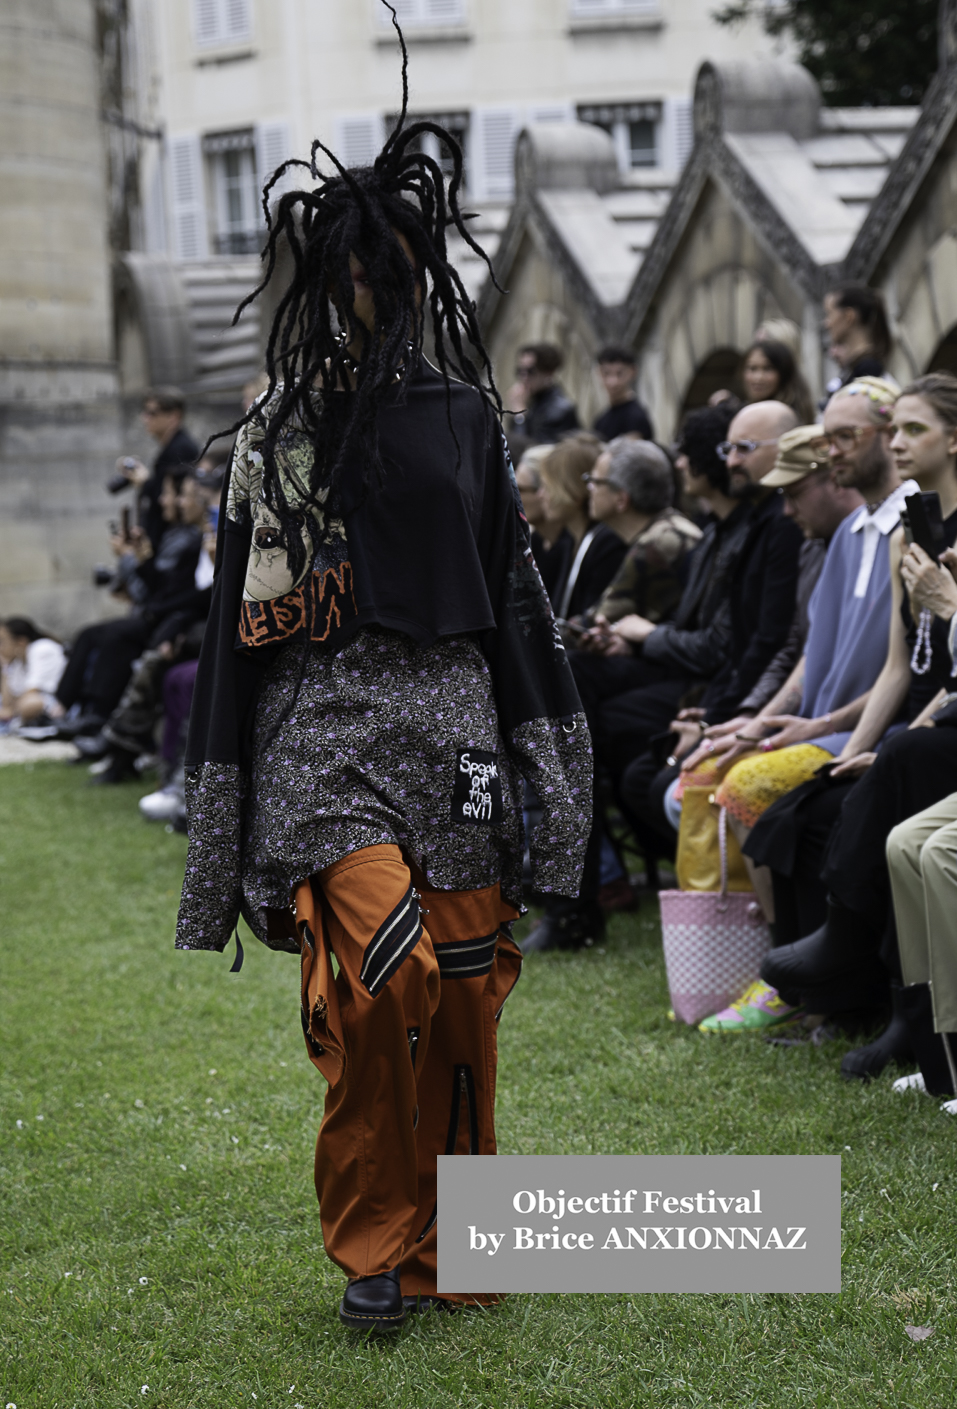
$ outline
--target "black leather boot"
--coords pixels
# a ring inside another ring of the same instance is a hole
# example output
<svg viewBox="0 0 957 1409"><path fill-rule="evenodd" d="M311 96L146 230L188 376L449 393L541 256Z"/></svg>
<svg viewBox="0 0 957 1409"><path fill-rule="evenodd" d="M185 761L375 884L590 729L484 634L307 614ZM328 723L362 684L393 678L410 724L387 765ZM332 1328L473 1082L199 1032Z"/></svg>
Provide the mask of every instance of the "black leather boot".
<svg viewBox="0 0 957 1409"><path fill-rule="evenodd" d="M390 1271L349 1281L340 1305L339 1314L341 1322L350 1328L367 1332L380 1333L398 1329L408 1317L408 1311L401 1294L399 1266Z"/></svg>
<svg viewBox="0 0 957 1409"><path fill-rule="evenodd" d="M874 1042L846 1054L841 1063L841 1074L847 1079L868 1080L879 1075L891 1063L902 1065L912 1063L916 1058L902 1002L902 987L896 984L891 984L892 1019L884 1031Z"/></svg>
<svg viewBox="0 0 957 1409"><path fill-rule="evenodd" d="M803 991L817 987L852 972L861 971L864 978L867 971L879 963L877 938L869 921L858 912L850 910L833 897L828 897L828 917L825 925L805 938L770 950L762 963L760 973L763 980L778 989Z"/></svg>
<svg viewBox="0 0 957 1409"><path fill-rule="evenodd" d="M935 1032L929 984L907 985L901 989L901 1004L916 1058L923 1076L927 1093L933 1096L957 1096L957 1034Z"/></svg>
<svg viewBox="0 0 957 1409"><path fill-rule="evenodd" d="M430 1312L455 1313L460 1309L459 1304L447 1300L439 1296L423 1295L403 1297L403 1304L411 1315L425 1314Z"/></svg>

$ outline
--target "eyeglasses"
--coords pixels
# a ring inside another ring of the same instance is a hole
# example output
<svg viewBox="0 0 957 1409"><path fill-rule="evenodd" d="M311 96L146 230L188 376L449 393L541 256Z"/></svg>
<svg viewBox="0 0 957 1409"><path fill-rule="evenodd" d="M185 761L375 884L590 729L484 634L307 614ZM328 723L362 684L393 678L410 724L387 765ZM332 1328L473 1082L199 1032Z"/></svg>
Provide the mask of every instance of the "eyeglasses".
<svg viewBox="0 0 957 1409"><path fill-rule="evenodd" d="M617 487L607 478L599 478L590 473L583 473L581 479L588 486L607 486L613 488Z"/></svg>
<svg viewBox="0 0 957 1409"><path fill-rule="evenodd" d="M849 451L859 444L862 438L868 433L874 433L881 429L875 426L846 427L830 433L825 433L823 438L828 447L842 451Z"/></svg>
<svg viewBox="0 0 957 1409"><path fill-rule="evenodd" d="M749 440L727 441L721 442L716 448L717 455L725 462L734 449L741 457L746 457L762 446L778 444L778 438L773 438L757 441Z"/></svg>
<svg viewBox="0 0 957 1409"><path fill-rule="evenodd" d="M515 375L517 379L522 380L534 375L537 369L535 366L518 366L515 371Z"/></svg>

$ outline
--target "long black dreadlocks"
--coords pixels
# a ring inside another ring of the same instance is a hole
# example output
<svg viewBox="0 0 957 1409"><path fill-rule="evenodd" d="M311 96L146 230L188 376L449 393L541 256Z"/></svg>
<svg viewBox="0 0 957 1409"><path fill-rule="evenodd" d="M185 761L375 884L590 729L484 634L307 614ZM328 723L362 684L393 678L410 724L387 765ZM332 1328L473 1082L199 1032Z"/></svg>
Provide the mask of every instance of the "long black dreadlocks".
<svg viewBox="0 0 957 1409"><path fill-rule="evenodd" d="M278 168L263 188L263 202L268 234L262 257L267 266L261 284L238 308L234 321L273 279L284 243L291 253L294 273L276 308L266 347L269 414L262 447L264 498L280 521L294 577L304 568L303 521L314 531L309 506L336 512L345 464L358 465L360 494L382 475L375 418L387 392L401 400L422 354L426 303L430 312L435 362L446 383L447 405L451 419L450 377L474 386L497 415L502 409L473 305L447 254L446 235L452 226L493 271L488 257L470 234L457 201L463 174L462 150L453 135L429 120L405 126L408 108L408 52L394 7L384 0L402 51L402 108L397 124L371 168L347 169L319 140L313 142L309 161L291 159ZM315 455L309 484L292 484L295 502L291 502L276 466L276 445L292 418L311 440ZM361 261L374 298L375 330L373 334L354 316L350 251ZM305 168L317 183L315 189L288 191L270 208L272 190L292 168ZM437 160L417 148L424 134L436 136L450 155L453 169L448 188ZM323 176L316 163L320 152L334 164L336 175ZM416 260L414 269L394 232L405 236ZM349 387L349 371L355 372L355 390L351 396L335 395ZM261 414L255 405L233 430ZM361 343L362 355L354 361L348 348Z"/></svg>

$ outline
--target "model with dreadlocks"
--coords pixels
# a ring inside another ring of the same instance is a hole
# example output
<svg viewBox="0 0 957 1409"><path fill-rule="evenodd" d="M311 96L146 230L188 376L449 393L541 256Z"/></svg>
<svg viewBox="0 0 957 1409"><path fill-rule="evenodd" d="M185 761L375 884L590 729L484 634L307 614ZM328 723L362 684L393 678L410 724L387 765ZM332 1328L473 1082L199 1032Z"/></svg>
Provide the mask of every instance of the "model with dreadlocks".
<svg viewBox="0 0 957 1409"><path fill-rule="evenodd" d="M446 252L451 226L476 250L458 205L463 159L454 138L429 122L406 126L406 56L403 42L403 116L372 167L348 171L317 141L310 163L287 163L267 186L266 284L290 267L267 343L268 390L240 425L221 518L214 603L199 665L188 749L189 852L177 936L180 949L224 949L240 913L265 944L302 955L302 1025L309 1056L329 1083L316 1153L315 1176L326 1252L349 1278L339 1311L344 1324L368 1331L397 1327L412 1307L490 1300L437 1290L436 1155L495 1153L496 1023L522 962L508 930L521 905L523 776L545 802L531 855L538 889L576 895L590 810L591 754L579 702L531 552L497 417L498 401L472 306ZM270 186L293 165L308 168L312 183L269 206ZM439 164L416 148L426 131L443 141L455 167L447 192ZM428 309L436 365L422 354ZM336 170L319 173L320 151Z"/></svg>

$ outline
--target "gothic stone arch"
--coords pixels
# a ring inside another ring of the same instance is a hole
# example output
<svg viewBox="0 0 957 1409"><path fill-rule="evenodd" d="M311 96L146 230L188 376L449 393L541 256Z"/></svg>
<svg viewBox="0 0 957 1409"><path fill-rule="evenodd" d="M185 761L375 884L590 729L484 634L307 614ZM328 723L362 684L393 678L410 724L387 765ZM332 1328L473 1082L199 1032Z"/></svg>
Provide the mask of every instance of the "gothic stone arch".
<svg viewBox="0 0 957 1409"><path fill-rule="evenodd" d="M574 296L558 264L544 247L529 224L507 278L508 296L500 300L485 337L497 383L503 393L512 382L518 348L527 342L544 341L556 342L564 352L565 364L560 374L560 381L569 395L576 401L583 424L588 425L605 405L594 362L598 346L598 335L587 312Z"/></svg>
<svg viewBox="0 0 957 1409"><path fill-rule="evenodd" d="M901 215L895 234L868 281L879 287L884 294L892 326L893 344L887 368L903 383L935 364L937 349L957 323L957 125L948 136L916 194Z"/></svg>
<svg viewBox="0 0 957 1409"><path fill-rule="evenodd" d="M945 367L952 371L956 365L952 348L947 362L939 360L957 323L957 227L945 231L923 254L916 266L908 269L904 259L892 272L890 294L895 336L889 369L903 383L933 367ZM911 232L907 244L914 244L922 231L918 228ZM912 274L906 281L902 275ZM905 249L904 255L914 253Z"/></svg>
<svg viewBox="0 0 957 1409"><path fill-rule="evenodd" d="M757 233L749 227L728 196L713 182L704 192L682 242L659 285L647 333L639 337L637 349L641 362L639 394L654 410L656 429L663 438L674 434L698 373L717 353L744 352L762 320L784 316L804 328L805 364L815 355L814 350L819 309L798 287ZM805 365L805 373L815 378L816 365Z"/></svg>

